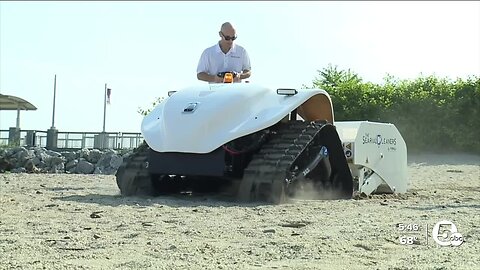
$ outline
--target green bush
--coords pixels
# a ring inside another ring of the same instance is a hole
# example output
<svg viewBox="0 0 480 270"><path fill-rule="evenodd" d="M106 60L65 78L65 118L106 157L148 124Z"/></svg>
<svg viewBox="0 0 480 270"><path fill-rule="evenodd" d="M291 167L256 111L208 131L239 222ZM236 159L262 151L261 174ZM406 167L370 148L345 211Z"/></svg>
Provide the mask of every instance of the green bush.
<svg viewBox="0 0 480 270"><path fill-rule="evenodd" d="M406 141L409 150L417 151L464 151L480 153L480 77L472 76L466 79L459 78L454 81L433 76L420 77L413 80L400 80L390 76L385 77L383 84L366 83L356 74L350 70L344 71L330 65L319 72L320 76L314 79L312 87L325 89L331 96L334 108L335 117L336 121L353 120L363 120L394 123Z"/></svg>

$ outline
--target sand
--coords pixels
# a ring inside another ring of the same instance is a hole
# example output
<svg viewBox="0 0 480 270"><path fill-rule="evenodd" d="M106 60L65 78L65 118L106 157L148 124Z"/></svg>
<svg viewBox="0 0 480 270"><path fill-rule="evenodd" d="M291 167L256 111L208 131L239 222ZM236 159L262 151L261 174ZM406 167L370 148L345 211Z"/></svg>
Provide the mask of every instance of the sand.
<svg viewBox="0 0 480 270"><path fill-rule="evenodd" d="M294 200L284 205L240 204L207 196L193 197L168 197L146 198L120 196L114 176L51 174L0 174L0 269L480 269L480 156L464 154L436 155L409 155L408 168L410 183L408 193L403 195L380 195L358 200ZM432 238L433 225L442 220L449 220L455 224L464 241L460 246L440 246ZM418 230L407 233L398 229L409 224ZM401 244L401 239L410 239L413 244Z"/></svg>

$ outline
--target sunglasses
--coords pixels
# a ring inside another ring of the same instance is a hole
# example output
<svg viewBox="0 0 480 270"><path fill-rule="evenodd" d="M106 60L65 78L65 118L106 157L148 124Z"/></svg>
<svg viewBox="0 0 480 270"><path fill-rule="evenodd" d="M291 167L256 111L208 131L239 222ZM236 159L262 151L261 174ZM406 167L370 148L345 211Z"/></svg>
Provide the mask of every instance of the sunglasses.
<svg viewBox="0 0 480 270"><path fill-rule="evenodd" d="M231 40L233 41L237 39L237 36L232 36L234 37L224 35L222 31L221 34L225 39L226 40L228 41Z"/></svg>

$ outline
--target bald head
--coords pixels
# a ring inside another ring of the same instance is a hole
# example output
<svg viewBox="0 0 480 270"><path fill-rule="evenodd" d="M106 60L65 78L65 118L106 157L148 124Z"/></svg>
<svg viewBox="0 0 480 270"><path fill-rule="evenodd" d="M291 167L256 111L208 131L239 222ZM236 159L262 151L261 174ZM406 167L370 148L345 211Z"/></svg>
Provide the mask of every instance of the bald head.
<svg viewBox="0 0 480 270"><path fill-rule="evenodd" d="M219 42L221 48L224 53L228 52L233 45L234 40L238 37L236 35L236 31L230 22L226 22L224 23L223 23L219 32L219 35L221 39Z"/></svg>
<svg viewBox="0 0 480 270"><path fill-rule="evenodd" d="M236 31L230 22L226 22L222 24L221 28L219 33L222 38L223 35L223 37L227 36L231 37L235 37L236 35Z"/></svg>
<svg viewBox="0 0 480 270"><path fill-rule="evenodd" d="M224 32L229 31L235 31L235 30L230 22L226 22L222 24L221 27L220 31Z"/></svg>

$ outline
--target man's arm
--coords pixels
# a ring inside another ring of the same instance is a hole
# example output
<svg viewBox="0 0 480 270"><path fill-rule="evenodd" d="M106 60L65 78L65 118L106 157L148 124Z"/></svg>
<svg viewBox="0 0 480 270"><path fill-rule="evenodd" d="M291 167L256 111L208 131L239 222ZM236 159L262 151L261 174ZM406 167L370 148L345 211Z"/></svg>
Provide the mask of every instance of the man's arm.
<svg viewBox="0 0 480 270"><path fill-rule="evenodd" d="M207 82L216 83L223 82L223 78L221 78L215 75L212 75L207 72L209 68L208 62L209 63L208 49L205 49L202 54L199 60L199 62L197 66L197 79L203 81Z"/></svg>
<svg viewBox="0 0 480 270"><path fill-rule="evenodd" d="M243 70L241 75L240 76L240 80L246 79L250 77L251 75L251 64L249 56L246 50L245 49L243 56L243 63L242 70Z"/></svg>
<svg viewBox="0 0 480 270"><path fill-rule="evenodd" d="M245 70L247 69L243 70L241 74L240 75L240 80L246 79L250 77L251 75L251 71L249 70Z"/></svg>
<svg viewBox="0 0 480 270"><path fill-rule="evenodd" d="M205 72L199 72L201 73L197 73L197 79L200 80L208 82L218 83L223 82L223 78L221 78L216 75L211 75Z"/></svg>

